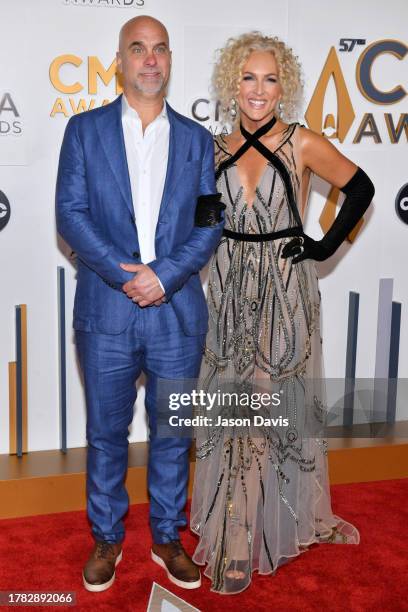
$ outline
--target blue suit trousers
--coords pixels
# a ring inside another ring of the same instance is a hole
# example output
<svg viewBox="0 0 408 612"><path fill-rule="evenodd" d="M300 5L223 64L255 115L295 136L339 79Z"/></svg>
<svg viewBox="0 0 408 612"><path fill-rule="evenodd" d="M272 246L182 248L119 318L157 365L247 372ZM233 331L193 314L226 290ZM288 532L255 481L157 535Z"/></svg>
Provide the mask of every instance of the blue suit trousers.
<svg viewBox="0 0 408 612"><path fill-rule="evenodd" d="M85 386L87 410L87 510L95 539L117 543L124 539L125 531L123 518L128 509L129 499L124 483L128 465L128 436L137 394L136 381L143 371L146 376L146 390L145 405L148 417L149 433L148 488L150 496L150 523L154 543L165 543L178 538L178 528L187 524L184 508L186 503L189 468L188 454L192 438L178 437L164 438L157 435L157 389L161 380L190 379L198 376L206 334L185 336L170 302L158 306L142 308L135 305L127 328L121 334L105 334L76 330L76 343Z"/></svg>

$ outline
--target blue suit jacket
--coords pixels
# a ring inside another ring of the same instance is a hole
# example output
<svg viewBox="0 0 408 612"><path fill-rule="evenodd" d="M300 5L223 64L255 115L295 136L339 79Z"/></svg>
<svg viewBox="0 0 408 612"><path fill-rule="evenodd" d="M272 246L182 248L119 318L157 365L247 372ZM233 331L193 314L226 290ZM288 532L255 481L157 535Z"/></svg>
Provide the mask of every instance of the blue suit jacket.
<svg viewBox="0 0 408 612"><path fill-rule="evenodd" d="M120 268L119 262L140 262L139 247L121 119L121 95L113 103L72 117L67 124L60 155L56 199L57 228L60 234L77 254L78 271L74 310L74 329L113 334L121 333L126 327L133 308L138 308L122 290L122 285L134 276ZM194 219L197 196L216 192L214 172L214 152L212 136L205 128L176 112L167 104L170 132L168 166L155 237L156 260L147 264L157 273L186 335L206 334L208 326L208 311L198 271L205 265L221 238L223 222L211 227L194 227Z"/></svg>

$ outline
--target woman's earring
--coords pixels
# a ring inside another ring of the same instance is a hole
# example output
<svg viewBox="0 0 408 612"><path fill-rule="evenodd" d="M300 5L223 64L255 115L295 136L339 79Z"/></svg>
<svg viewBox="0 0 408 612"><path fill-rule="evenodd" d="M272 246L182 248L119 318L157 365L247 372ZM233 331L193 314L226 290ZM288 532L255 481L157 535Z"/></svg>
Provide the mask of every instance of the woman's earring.
<svg viewBox="0 0 408 612"><path fill-rule="evenodd" d="M237 115L237 104L235 98L232 98L230 103L229 110L230 115L233 121L235 119Z"/></svg>
<svg viewBox="0 0 408 612"><path fill-rule="evenodd" d="M279 100L278 107L279 116L282 117L283 111L283 103L280 101Z"/></svg>

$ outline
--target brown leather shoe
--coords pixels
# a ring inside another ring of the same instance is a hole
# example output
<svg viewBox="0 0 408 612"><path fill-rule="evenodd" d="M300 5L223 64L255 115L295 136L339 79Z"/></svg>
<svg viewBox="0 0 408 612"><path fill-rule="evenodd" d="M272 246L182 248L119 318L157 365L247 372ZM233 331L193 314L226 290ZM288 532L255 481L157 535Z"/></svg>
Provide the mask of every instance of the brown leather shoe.
<svg viewBox="0 0 408 612"><path fill-rule="evenodd" d="M179 539L165 544L153 544L151 552L151 559L166 570L168 579L179 587L187 589L194 589L201 586L201 575L198 567L187 554L183 548Z"/></svg>
<svg viewBox="0 0 408 612"><path fill-rule="evenodd" d="M97 592L107 590L113 583L115 579L115 568L122 559L122 546L120 543L116 544L103 541L97 541L87 562L83 571L83 582L85 587L88 591Z"/></svg>

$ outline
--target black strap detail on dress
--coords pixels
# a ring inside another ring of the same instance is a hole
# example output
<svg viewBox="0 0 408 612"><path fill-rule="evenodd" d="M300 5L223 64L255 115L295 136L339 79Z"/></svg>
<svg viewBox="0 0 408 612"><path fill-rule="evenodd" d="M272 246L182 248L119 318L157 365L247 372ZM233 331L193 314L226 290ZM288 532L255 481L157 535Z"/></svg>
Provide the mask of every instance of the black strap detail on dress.
<svg viewBox="0 0 408 612"><path fill-rule="evenodd" d="M258 242L262 242L269 241L281 238L293 236L298 236L302 234L303 230L302 226L296 226L274 232L258 234L243 233L235 232L231 230L224 228L223 231L223 235L228 238L234 239L239 241Z"/></svg>
<svg viewBox="0 0 408 612"><path fill-rule="evenodd" d="M251 143L264 157L274 165L280 174L285 185L290 207L297 224L302 227L302 223L294 196L292 184L289 173L285 165L281 159L271 151L257 139L253 140L253 137L257 132L251 135L240 123L240 128L242 135L248 140L250 139L254 141Z"/></svg>
<svg viewBox="0 0 408 612"><path fill-rule="evenodd" d="M220 163L216 172L216 179L217 181L223 171L233 164L252 146L258 150L276 169L279 173L284 183L290 207L294 218L298 227L297 231L303 231L303 227L295 199L292 184L288 170L282 160L259 141L259 138L268 132L276 122L276 117L273 117L269 122L251 134L240 123L240 131L246 140L240 148L232 155L227 159ZM226 231L224 229L224 236Z"/></svg>
<svg viewBox="0 0 408 612"><path fill-rule="evenodd" d="M271 120L252 134L248 133L248 139L245 135L246 140L240 148L232 155L227 159L220 163L217 169L216 174L216 181L224 170L231 165L233 165L253 144L256 140L268 132L273 126L276 122L276 117L273 117Z"/></svg>

